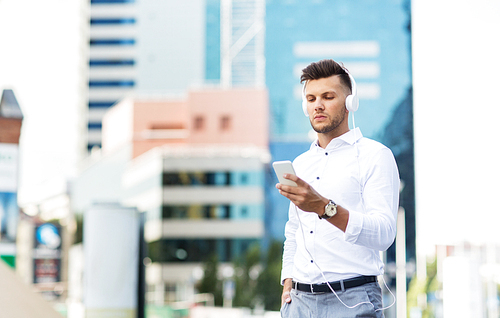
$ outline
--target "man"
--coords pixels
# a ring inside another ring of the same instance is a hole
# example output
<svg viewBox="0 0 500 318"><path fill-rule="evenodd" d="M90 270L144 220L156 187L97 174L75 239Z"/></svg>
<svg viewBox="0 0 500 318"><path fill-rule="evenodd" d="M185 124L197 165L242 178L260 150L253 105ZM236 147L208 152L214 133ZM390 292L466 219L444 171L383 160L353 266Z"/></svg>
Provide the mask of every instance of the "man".
<svg viewBox="0 0 500 318"><path fill-rule="evenodd" d="M323 60L312 64L302 70L301 81L304 85L304 106L312 126L317 133L317 140L313 142L309 150L296 158L293 164L297 176L285 174L285 178L297 183L297 187L288 186L278 183L276 187L282 195L290 199L289 219L286 225L282 275L282 317L383 317L381 291L376 277L383 274L383 265L379 252L388 249L395 239L399 192L399 175L393 154L387 147L375 141L363 137L359 129L350 130L348 124L349 111L346 107L346 99L352 99L356 92L351 90L351 77L344 68L333 60ZM352 112L358 108L350 106Z"/></svg>

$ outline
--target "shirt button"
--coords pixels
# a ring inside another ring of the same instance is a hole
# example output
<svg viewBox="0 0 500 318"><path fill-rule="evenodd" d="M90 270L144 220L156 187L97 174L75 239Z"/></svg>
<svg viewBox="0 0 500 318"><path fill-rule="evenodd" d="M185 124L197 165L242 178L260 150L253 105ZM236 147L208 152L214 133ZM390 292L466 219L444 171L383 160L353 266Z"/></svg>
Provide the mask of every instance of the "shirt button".
<svg viewBox="0 0 500 318"><path fill-rule="evenodd" d="M321 178L319 176L315 178L318 180Z"/></svg>
<svg viewBox="0 0 500 318"><path fill-rule="evenodd" d="M325 155L328 155L327 151L326 153L325 151Z"/></svg>
<svg viewBox="0 0 500 318"><path fill-rule="evenodd" d="M311 260L311 263L313 263L313 260Z"/></svg>
<svg viewBox="0 0 500 318"><path fill-rule="evenodd" d="M313 234L313 231L310 231L311 234Z"/></svg>

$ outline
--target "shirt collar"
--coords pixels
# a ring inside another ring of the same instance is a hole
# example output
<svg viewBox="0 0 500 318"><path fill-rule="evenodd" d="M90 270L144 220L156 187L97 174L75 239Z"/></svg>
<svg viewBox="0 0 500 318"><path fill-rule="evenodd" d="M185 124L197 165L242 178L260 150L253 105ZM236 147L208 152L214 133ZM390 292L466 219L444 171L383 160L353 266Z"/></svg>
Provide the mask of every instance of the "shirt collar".
<svg viewBox="0 0 500 318"><path fill-rule="evenodd" d="M354 128L356 129L352 129L340 136L331 140L329 144L326 146L325 150L331 150L336 148L344 144L347 144L352 145L357 141L363 137L359 127ZM311 145L310 149L312 150L315 149L320 150L318 139L316 139Z"/></svg>

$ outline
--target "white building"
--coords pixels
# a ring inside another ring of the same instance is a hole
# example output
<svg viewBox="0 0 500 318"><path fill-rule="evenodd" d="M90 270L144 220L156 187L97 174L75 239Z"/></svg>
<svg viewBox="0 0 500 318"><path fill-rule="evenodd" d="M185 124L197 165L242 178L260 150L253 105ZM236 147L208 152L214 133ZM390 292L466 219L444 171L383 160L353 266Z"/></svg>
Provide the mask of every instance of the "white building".
<svg viewBox="0 0 500 318"><path fill-rule="evenodd" d="M192 90L184 99L162 98L128 98L113 106L103 119L103 147L100 155L95 152L72 185L71 201L73 212L82 213L98 202L116 202L125 206L134 207L146 214L145 236L152 264L147 267L148 302L161 305L169 301L192 300L194 288L203 261L215 254L222 263L228 263L243 255L251 244L259 243L265 233L265 178L270 159L268 144L268 108L267 93L264 89Z"/></svg>
<svg viewBox="0 0 500 318"><path fill-rule="evenodd" d="M129 93L136 91L151 93L165 92L182 93L191 86L202 84L204 80L205 58L205 0L168 1L136 0L91 0L90 16L89 87L88 148L101 145L101 122L106 110Z"/></svg>

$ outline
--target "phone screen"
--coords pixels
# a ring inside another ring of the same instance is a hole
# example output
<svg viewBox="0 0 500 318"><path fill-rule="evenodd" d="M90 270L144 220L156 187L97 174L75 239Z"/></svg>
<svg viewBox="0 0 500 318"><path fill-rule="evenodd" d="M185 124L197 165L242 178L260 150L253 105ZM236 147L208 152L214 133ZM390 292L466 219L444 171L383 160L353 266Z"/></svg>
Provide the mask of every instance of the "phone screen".
<svg viewBox="0 0 500 318"><path fill-rule="evenodd" d="M298 185L294 182L290 180L283 178L284 173L296 175L291 162L291 161L286 160L288 161L278 161L273 163L273 167L275 171L277 177L280 183L284 185L294 186Z"/></svg>

